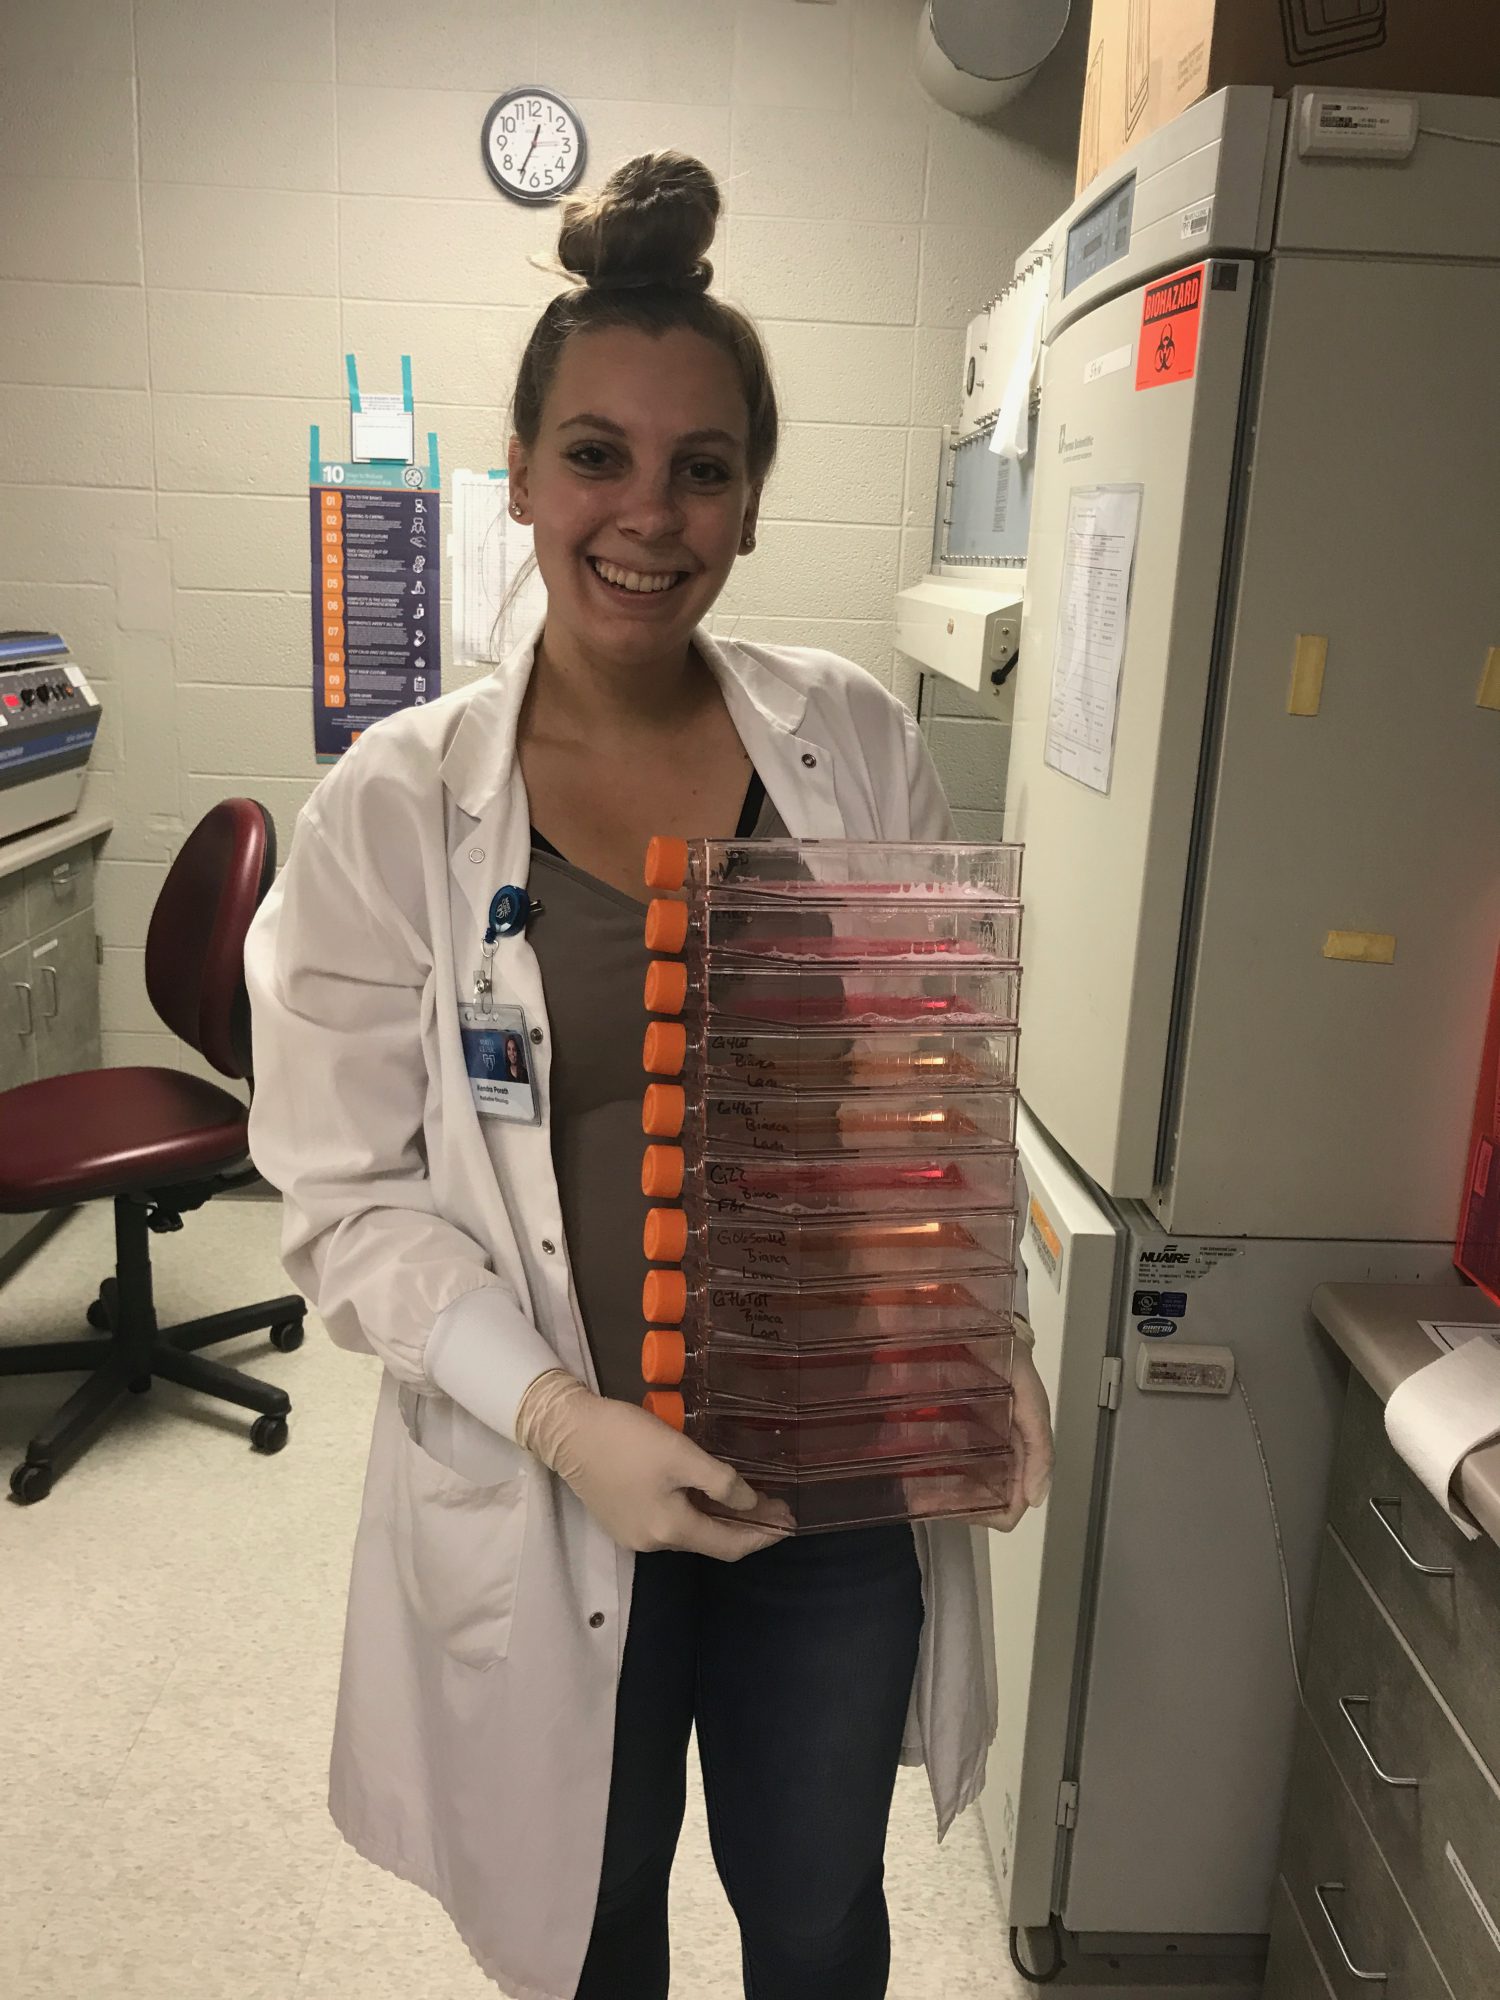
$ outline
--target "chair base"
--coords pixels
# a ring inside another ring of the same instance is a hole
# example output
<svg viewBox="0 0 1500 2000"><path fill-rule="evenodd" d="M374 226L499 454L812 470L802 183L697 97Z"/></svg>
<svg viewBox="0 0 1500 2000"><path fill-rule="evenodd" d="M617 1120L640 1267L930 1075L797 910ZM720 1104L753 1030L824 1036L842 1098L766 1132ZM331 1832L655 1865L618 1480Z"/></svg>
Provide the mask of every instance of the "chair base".
<svg viewBox="0 0 1500 2000"><path fill-rule="evenodd" d="M156 1326L146 1230L181 1226L170 1208L122 1196L116 1200L117 1275L106 1279L88 1313L89 1323L108 1331L93 1339L0 1347L0 1376L90 1370L89 1376L29 1443L25 1458L10 1475L11 1496L23 1505L45 1498L55 1480L107 1426L129 1393L146 1393L157 1380L171 1381L258 1413L250 1434L253 1448L269 1454L285 1445L291 1403L286 1391L198 1353L205 1346L267 1328L274 1347L289 1353L302 1343L305 1302L295 1294L189 1321L164 1330Z"/></svg>

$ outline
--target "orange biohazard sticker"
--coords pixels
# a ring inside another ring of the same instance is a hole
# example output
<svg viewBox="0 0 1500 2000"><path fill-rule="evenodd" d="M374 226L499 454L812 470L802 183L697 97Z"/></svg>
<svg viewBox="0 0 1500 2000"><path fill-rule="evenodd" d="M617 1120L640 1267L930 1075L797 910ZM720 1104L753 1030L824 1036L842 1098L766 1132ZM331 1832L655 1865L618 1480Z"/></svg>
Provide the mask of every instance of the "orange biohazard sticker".
<svg viewBox="0 0 1500 2000"><path fill-rule="evenodd" d="M1188 380L1195 374L1205 265L1198 265L1145 289L1137 357L1136 390Z"/></svg>

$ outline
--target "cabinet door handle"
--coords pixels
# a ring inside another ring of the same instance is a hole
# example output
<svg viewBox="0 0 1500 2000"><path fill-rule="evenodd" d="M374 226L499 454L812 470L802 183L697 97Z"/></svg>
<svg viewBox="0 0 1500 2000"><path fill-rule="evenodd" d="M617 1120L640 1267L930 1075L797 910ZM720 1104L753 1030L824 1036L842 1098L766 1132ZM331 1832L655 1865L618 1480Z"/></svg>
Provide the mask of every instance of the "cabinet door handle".
<svg viewBox="0 0 1500 2000"><path fill-rule="evenodd" d="M1370 1498L1369 1504L1371 1511L1394 1542L1411 1568L1424 1576L1438 1578L1452 1578L1456 1572L1452 1566L1433 1566L1422 1563L1411 1553L1404 1541L1383 1510L1389 1508L1400 1514L1401 1501L1393 1497Z"/></svg>
<svg viewBox="0 0 1500 2000"><path fill-rule="evenodd" d="M14 982L14 990L22 998L24 1017L24 1025L18 1023L17 1030L18 1035L24 1038L33 1034L35 1026L34 1004L32 990L30 983Z"/></svg>
<svg viewBox="0 0 1500 2000"><path fill-rule="evenodd" d="M47 1020L55 1020L59 1012L59 995L58 974L55 967L44 964L38 969L51 980L51 1002L50 1011L42 1017Z"/></svg>
<svg viewBox="0 0 1500 2000"><path fill-rule="evenodd" d="M72 881L72 866L70 862L65 861L56 865L51 872L52 882L59 893L65 890Z"/></svg>
<svg viewBox="0 0 1500 2000"><path fill-rule="evenodd" d="M1373 1772L1382 1783L1390 1787L1416 1789L1421 1785L1418 1779L1394 1777L1385 1771L1378 1762L1365 1735L1351 1712L1354 1706L1368 1707L1373 1699L1367 1696L1344 1696L1338 1698L1338 1706Z"/></svg>
<svg viewBox="0 0 1500 2000"><path fill-rule="evenodd" d="M1326 1897L1327 1893L1343 1893L1345 1886L1342 1882L1333 1881L1315 1885L1314 1896L1345 1966L1354 1978L1364 1983L1387 1983L1389 1975L1383 1972L1371 1972L1363 1970L1354 1963L1345 1946L1327 1904Z"/></svg>

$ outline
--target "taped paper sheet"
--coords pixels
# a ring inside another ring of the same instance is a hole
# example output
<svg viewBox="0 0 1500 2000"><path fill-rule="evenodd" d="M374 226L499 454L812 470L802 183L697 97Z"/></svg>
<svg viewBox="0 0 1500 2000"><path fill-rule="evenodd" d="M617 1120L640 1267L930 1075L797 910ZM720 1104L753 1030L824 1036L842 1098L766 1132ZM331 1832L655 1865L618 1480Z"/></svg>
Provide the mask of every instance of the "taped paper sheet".
<svg viewBox="0 0 1500 2000"><path fill-rule="evenodd" d="M1042 350L1042 331L1048 291L1048 265L1039 261L1011 285L991 309L987 359L988 380L1003 380L997 419L990 437L990 450L1005 458L1022 459L1028 454L1030 401Z"/></svg>
<svg viewBox="0 0 1500 2000"><path fill-rule="evenodd" d="M1138 486L1076 488L1070 493L1045 751L1047 765L1105 795L1110 789L1122 667L1128 630L1130 594L1143 490Z"/></svg>
<svg viewBox="0 0 1500 2000"><path fill-rule="evenodd" d="M537 576L521 589L501 617L507 594L531 551L532 531L509 516L509 475L458 470L453 473L451 542L453 627L456 664L469 667L494 665L504 656L529 619L540 612L543 595Z"/></svg>

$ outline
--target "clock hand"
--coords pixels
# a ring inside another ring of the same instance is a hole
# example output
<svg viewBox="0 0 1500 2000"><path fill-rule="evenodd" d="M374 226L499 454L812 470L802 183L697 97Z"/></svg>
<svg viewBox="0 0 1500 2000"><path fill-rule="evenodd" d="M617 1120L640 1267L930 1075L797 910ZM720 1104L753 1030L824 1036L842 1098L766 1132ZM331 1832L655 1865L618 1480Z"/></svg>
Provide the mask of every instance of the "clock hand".
<svg viewBox="0 0 1500 2000"><path fill-rule="evenodd" d="M538 143L542 129L539 122L536 128L532 144L524 161L520 172L524 174Z"/></svg>

